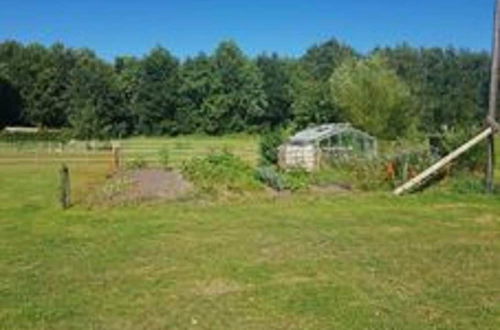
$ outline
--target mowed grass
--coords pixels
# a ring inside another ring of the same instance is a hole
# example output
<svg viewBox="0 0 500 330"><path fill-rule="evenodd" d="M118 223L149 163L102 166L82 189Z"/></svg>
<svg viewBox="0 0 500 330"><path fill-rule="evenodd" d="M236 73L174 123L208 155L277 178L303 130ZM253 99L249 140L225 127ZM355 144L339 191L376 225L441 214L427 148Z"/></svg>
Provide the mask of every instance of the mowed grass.
<svg viewBox="0 0 500 330"><path fill-rule="evenodd" d="M398 329L499 329L500 322L500 196L446 194L435 191L400 198L378 193L331 195L300 194L276 199L261 196L247 201L219 202L188 201L175 203L88 210L78 205L67 211L59 210L57 203L57 164L0 165L0 328L7 329ZM83 199L88 191L105 180L109 165L77 163L71 166L76 201Z"/></svg>

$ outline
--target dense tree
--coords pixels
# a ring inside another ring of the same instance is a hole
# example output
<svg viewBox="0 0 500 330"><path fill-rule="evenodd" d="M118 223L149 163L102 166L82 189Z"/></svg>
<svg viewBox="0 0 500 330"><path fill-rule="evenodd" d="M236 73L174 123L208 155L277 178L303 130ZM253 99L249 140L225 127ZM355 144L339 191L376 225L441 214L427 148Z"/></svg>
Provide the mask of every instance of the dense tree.
<svg viewBox="0 0 500 330"><path fill-rule="evenodd" d="M292 110L293 94L291 74L291 66L290 61L280 59L276 53L270 56L262 55L257 58L256 63L262 74L263 83L263 87L267 100L267 105L264 110L264 114L263 119L266 125L273 128L277 126L287 125L292 120Z"/></svg>
<svg viewBox="0 0 500 330"><path fill-rule="evenodd" d="M211 94L215 92L216 83L215 82L214 68L211 59L205 53L199 53L196 57L187 59L183 64L181 74L181 85L179 89L180 98L180 102L178 110L176 114L176 121L182 133L202 132L207 131L209 126L207 117L203 113L204 105Z"/></svg>
<svg viewBox="0 0 500 330"><path fill-rule="evenodd" d="M158 46L151 51L141 62L138 80L138 87L136 104L133 108L137 123L136 132L144 134L173 134L178 132L178 128L175 122L176 110L179 104L178 91L180 85L179 64L178 60L174 57L165 49Z"/></svg>
<svg viewBox="0 0 500 330"><path fill-rule="evenodd" d="M117 57L112 65L107 63L88 50L76 50L58 44L48 47L38 44L22 44L15 41L0 42L0 125L27 125L45 127L69 127L80 137L105 137L132 134L171 134L201 132L212 134L259 130L263 128L292 125L299 128L318 123L351 120L345 102L332 98L330 76L346 75L347 68L339 69L347 60L364 58L351 47L334 39L310 47L299 59L285 59L275 55L262 55L254 59L248 58L234 42L222 42L212 54L200 54L181 63L164 48L158 46L143 58ZM370 60L351 64L351 77L360 77L353 68L371 68L359 71L372 74L367 81L361 80L374 90L357 90L363 98L373 101L378 118L384 118L399 125L392 125L381 134L394 136L407 127L408 113L420 124L419 129L423 132L430 133L481 124L487 110L490 57L487 53L449 48L416 48L405 44L390 48L376 48L369 56L384 58L383 68L369 66ZM383 91L374 87L382 82L396 85L396 93L411 94L412 107L402 107L405 111L389 111L394 118L379 116L380 105L377 99ZM346 86L335 86L340 94Z"/></svg>
<svg viewBox="0 0 500 330"><path fill-rule="evenodd" d="M77 55L78 58L75 67L71 73L71 83L70 90L71 96L69 116L69 120L74 130L77 137L86 139L122 136L130 132L130 115L122 105L117 82L113 73L113 67L100 60L90 51L82 50Z"/></svg>
<svg viewBox="0 0 500 330"><path fill-rule="evenodd" d="M484 117L485 110L487 109L490 60L489 55L483 52L472 52L464 50L434 48L428 49L423 48L419 49L404 44L393 48L378 49L374 53L380 53L387 59L389 64L410 87L420 109L421 125L422 130L429 132L439 131L446 127L478 125Z"/></svg>
<svg viewBox="0 0 500 330"><path fill-rule="evenodd" d="M332 76L330 81L333 98L345 113L350 122L378 137L395 138L406 135L409 131L414 119L411 93L406 84L397 76L395 72L389 69L384 59L380 56L375 56L369 59L361 60L348 60L341 65Z"/></svg>
<svg viewBox="0 0 500 330"><path fill-rule="evenodd" d="M33 89L29 92L28 113L28 118L31 123L37 126L46 127L59 127L67 125L67 112L70 105L71 96L68 90L70 83L71 71L75 65L76 59L72 51L67 49L61 44L54 44L45 56L45 62L36 77L36 82Z"/></svg>
<svg viewBox="0 0 500 330"><path fill-rule="evenodd" d="M12 125L19 124L21 118L22 104L22 100L17 89L15 88L9 80L9 70L6 62L0 62L0 129L8 125ZM2 48L0 45L0 57Z"/></svg>
<svg viewBox="0 0 500 330"><path fill-rule="evenodd" d="M300 128L315 123L319 123L333 121L340 121L343 119L338 108L331 100L328 80L337 67L347 59L354 58L358 56L353 48L334 39L332 39L321 44L312 46L300 60L295 70L294 85L294 96L293 109L297 124Z"/></svg>
<svg viewBox="0 0 500 330"><path fill-rule="evenodd" d="M145 133L137 130L138 116L138 98L140 87L140 83L141 61L134 57L116 57L114 65L114 73L116 81L116 88L119 95L119 102L120 110L127 123L127 132Z"/></svg>
<svg viewBox="0 0 500 330"><path fill-rule="evenodd" d="M309 72L314 80L327 81L335 70L337 68L347 59L351 58L355 58L359 56L355 50L352 47L334 38L323 43L314 45L307 50L305 55L300 60L301 63L305 70Z"/></svg>
<svg viewBox="0 0 500 330"><path fill-rule="evenodd" d="M48 57L48 52L44 47L38 44L31 44L25 47L21 44L14 41L8 41L0 45L0 61L6 69L4 73L7 77L11 87L17 90L22 100L21 104L22 110L20 121L22 123L36 125L31 119L31 115L36 104L37 100L35 98L34 91L37 85L37 79L42 71Z"/></svg>
<svg viewBox="0 0 500 330"><path fill-rule="evenodd" d="M227 41L220 44L211 60L213 68L213 76L211 80L211 93L203 103L202 108L203 115L207 118L205 129L206 133L219 134L254 129L261 126L265 115L264 110L267 104L262 85L262 76L256 65L245 57L243 53L233 41Z"/></svg>
<svg viewBox="0 0 500 330"><path fill-rule="evenodd" d="M11 125L16 125L21 123L21 118L22 104L21 97L18 92L18 91L4 76L0 76L0 129L6 126Z"/></svg>

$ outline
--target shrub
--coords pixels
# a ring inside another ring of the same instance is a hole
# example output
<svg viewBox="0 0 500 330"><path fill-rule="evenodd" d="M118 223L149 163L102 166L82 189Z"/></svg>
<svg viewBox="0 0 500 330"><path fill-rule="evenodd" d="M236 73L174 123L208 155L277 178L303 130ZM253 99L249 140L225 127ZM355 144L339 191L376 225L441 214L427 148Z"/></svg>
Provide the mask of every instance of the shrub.
<svg viewBox="0 0 500 330"><path fill-rule="evenodd" d="M477 133L478 129L476 127L468 128L465 127L461 128L456 128L448 130L443 134L433 140L433 146L435 150L441 157L448 154L472 138ZM455 170L464 170L477 171L484 167L486 158L486 148L485 143L480 143L462 155L455 161L454 166Z"/></svg>
<svg viewBox="0 0 500 330"><path fill-rule="evenodd" d="M392 182L394 186L401 184L412 178L433 164L437 159L429 150L411 150L409 151L402 152L391 159L386 160L387 164L391 163L394 167L395 172L393 178L388 178Z"/></svg>
<svg viewBox="0 0 500 330"><path fill-rule="evenodd" d="M279 157L279 153L278 149L280 145L284 142L284 134L279 130L272 131L268 131L261 136L259 145L260 159L260 165L274 165L278 163Z"/></svg>
<svg viewBox="0 0 500 330"><path fill-rule="evenodd" d="M254 190L261 187L260 182L256 179L252 168L240 158L226 151L213 153L205 157L197 157L183 163L182 168L183 174L203 191L216 193L223 191L234 191L241 192L247 190Z"/></svg>

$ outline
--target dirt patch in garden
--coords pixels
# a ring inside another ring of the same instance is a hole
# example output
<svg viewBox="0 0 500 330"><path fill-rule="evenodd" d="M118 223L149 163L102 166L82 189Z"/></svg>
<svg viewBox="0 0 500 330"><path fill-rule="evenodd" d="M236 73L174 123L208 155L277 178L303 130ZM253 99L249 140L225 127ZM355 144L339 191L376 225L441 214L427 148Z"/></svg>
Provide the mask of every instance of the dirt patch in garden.
<svg viewBox="0 0 500 330"><path fill-rule="evenodd" d="M153 169L137 169L116 174L108 180L104 186L92 197L91 205L114 205L155 200L175 200L186 196L192 191L193 187L191 183L185 180L180 172L171 170Z"/></svg>
<svg viewBox="0 0 500 330"><path fill-rule="evenodd" d="M135 199L175 199L183 196L189 192L192 188L192 185L184 179L180 173L176 171L167 171L159 169L143 169L130 172L128 175L131 185L131 189L127 192Z"/></svg>

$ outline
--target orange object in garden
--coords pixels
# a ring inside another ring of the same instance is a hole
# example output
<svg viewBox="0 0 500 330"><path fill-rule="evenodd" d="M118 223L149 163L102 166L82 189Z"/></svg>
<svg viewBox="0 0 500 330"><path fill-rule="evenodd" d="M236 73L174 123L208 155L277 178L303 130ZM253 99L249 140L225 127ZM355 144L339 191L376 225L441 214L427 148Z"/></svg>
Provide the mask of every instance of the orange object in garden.
<svg viewBox="0 0 500 330"><path fill-rule="evenodd" d="M388 180L394 180L395 178L395 166L394 162L391 161L387 164L386 169L386 175Z"/></svg>

